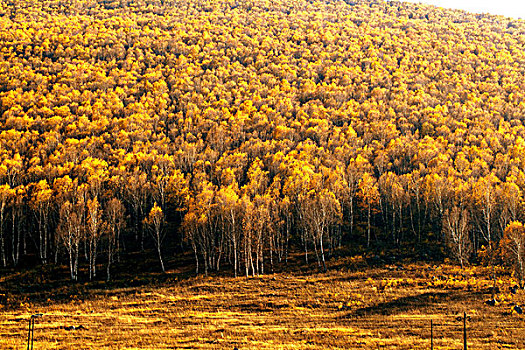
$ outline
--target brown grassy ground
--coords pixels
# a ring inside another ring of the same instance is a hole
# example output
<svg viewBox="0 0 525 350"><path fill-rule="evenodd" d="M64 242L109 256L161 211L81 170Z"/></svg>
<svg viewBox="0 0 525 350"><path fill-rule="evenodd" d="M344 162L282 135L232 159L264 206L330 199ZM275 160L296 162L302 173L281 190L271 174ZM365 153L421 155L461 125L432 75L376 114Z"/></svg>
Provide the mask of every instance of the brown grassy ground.
<svg viewBox="0 0 525 350"><path fill-rule="evenodd" d="M16 307L4 308L0 316L0 349L25 349L27 340L27 321L32 313L42 312L46 315L35 323L35 349L234 349L371 349L430 349L430 319L434 321L434 349L462 349L462 322L457 319L465 311L471 317L467 323L469 349L525 349L525 316L510 313L513 303L525 304L525 291L519 291L515 296L507 291L513 282L509 276L499 279L498 306L484 304L490 298L488 272L485 268L475 267L463 270L449 265L410 264L369 267L358 257L338 260L327 274L282 273L252 278L210 277L190 277L182 279L174 273L161 285L105 289L103 283L78 295L67 295L71 290L60 288L61 299L33 301L18 298ZM81 325L85 329L67 330L63 327Z"/></svg>

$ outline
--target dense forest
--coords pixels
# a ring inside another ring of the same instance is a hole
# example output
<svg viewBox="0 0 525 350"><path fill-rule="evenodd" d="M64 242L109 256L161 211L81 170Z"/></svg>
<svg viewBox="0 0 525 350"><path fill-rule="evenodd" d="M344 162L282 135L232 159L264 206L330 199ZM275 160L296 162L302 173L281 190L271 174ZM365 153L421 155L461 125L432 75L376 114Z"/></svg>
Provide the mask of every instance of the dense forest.
<svg viewBox="0 0 525 350"><path fill-rule="evenodd" d="M508 262L522 277L525 251L523 192L525 188L525 22L497 16L479 15L422 5L380 1L148 0L1 0L0 13L0 265L68 264L72 279L110 278L113 264L123 252L154 252L163 271L165 255L192 253L198 274L226 268L234 274L260 274L287 260L290 251L302 251L306 261L316 261L320 269L326 269L325 260L343 247L380 251L398 247L419 248L422 257L429 247L439 247L462 265L473 261Z"/></svg>

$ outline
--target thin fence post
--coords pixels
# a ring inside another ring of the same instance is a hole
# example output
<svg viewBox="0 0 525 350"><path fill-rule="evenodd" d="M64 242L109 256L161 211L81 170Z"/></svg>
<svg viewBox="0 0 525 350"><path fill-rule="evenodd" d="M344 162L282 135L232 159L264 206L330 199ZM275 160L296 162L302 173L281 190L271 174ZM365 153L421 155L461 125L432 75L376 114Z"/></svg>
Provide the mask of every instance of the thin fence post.
<svg viewBox="0 0 525 350"><path fill-rule="evenodd" d="M464 312L463 323L463 334L464 346L464 350L467 350L467 334L466 325L466 321L467 315L466 317L466 312Z"/></svg>
<svg viewBox="0 0 525 350"><path fill-rule="evenodd" d="M433 322L432 318L430 323L431 331L431 350L433 350L434 349L433 344Z"/></svg>
<svg viewBox="0 0 525 350"><path fill-rule="evenodd" d="M35 323L35 319L36 318L32 317L32 321L31 334L31 350L33 350L34 338L34 331Z"/></svg>
<svg viewBox="0 0 525 350"><path fill-rule="evenodd" d="M28 337L27 350L30 350L31 333L32 318L32 316L29 320L28 333Z"/></svg>
<svg viewBox="0 0 525 350"><path fill-rule="evenodd" d="M29 320L28 335L28 339L27 350L33 350L34 338L34 332L35 318L38 318L43 316L44 315L40 313L38 314L31 315L31 316Z"/></svg>

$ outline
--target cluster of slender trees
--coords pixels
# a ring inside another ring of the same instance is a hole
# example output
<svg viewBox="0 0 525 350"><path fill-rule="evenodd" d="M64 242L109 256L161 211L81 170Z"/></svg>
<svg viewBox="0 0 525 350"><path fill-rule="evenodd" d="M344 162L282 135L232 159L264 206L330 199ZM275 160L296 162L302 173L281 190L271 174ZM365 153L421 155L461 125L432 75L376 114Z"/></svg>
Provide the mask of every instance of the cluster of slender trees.
<svg viewBox="0 0 525 350"><path fill-rule="evenodd" d="M109 279L121 252L154 251L164 271L166 258L187 251L194 254L197 271L207 273L227 266L235 274L259 274L288 259L289 251L303 251L306 261L314 259L322 270L332 252L348 244L376 250L394 247L439 245L463 266L482 252L492 264L503 262L513 265L521 279L524 273L523 192L525 188L525 80L525 25L522 21L390 1L220 1L35 1L8 2L1 8L0 57L0 261L3 266L68 263L74 281L83 270L87 279L97 278L97 267L104 266Z"/></svg>

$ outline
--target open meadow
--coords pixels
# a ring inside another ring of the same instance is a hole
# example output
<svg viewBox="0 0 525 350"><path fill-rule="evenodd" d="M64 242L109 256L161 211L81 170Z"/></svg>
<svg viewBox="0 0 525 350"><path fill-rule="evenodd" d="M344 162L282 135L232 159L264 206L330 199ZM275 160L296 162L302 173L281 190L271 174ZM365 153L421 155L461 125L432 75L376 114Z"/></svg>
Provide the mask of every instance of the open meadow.
<svg viewBox="0 0 525 350"><path fill-rule="evenodd" d="M489 306L491 282L489 270L482 267L461 268L450 265L438 266L426 263L373 266L360 256L336 260L330 264L331 270L325 274L302 272L279 273L250 278L215 276L184 277L176 273L167 274L161 282L147 284L120 288L108 288L103 282L60 288L54 292L57 297L31 302L29 293L14 304L4 309L0 317L0 349L22 349L26 347L28 320L32 314L41 312L45 315L35 321L34 349L235 349L368 349L430 349L430 320L434 323L434 349L463 349L463 312L467 312L467 333L469 349L524 349L525 316L512 311L513 304L525 304L525 292L519 289L515 295L509 291L514 282L499 270L497 305Z"/></svg>

